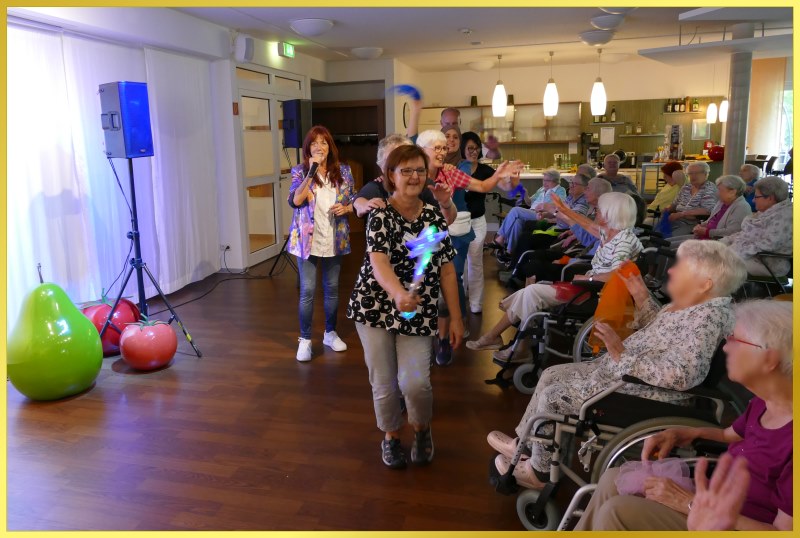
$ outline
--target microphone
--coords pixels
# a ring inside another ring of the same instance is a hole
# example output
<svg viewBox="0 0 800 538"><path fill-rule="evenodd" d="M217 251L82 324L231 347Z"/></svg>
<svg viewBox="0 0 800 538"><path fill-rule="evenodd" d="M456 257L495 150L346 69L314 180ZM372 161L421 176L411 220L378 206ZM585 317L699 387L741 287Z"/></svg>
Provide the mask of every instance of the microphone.
<svg viewBox="0 0 800 538"><path fill-rule="evenodd" d="M306 177L309 178L309 177L313 177L315 176L319 166L319 163L316 162L312 162L308 173Z"/></svg>

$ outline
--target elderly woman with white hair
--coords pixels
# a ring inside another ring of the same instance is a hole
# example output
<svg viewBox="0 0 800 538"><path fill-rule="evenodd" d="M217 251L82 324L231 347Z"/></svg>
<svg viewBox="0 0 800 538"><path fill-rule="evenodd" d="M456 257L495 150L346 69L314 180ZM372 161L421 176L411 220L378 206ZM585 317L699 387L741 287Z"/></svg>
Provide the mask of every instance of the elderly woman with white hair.
<svg viewBox="0 0 800 538"><path fill-rule="evenodd" d="M752 211L756 211L754 196L755 196L755 184L761 177L762 169L753 164L743 164L740 169L739 174L746 184L745 198L750 206Z"/></svg>
<svg viewBox="0 0 800 538"><path fill-rule="evenodd" d="M672 244L676 244L689 239L718 239L739 232L743 220L752 213L749 205L743 196L747 185L739 176L731 175L723 175L716 180L719 199L707 220L701 222L693 228L692 235L678 236L671 239Z"/></svg>
<svg viewBox="0 0 800 538"><path fill-rule="evenodd" d="M584 275L576 275L573 280L583 280L605 282L612 272L628 260L635 259L642 250L642 245L632 230L636 219L636 206L634 201L628 194L611 192L601 195L598 201L597 215L594 221L572 210L557 195L552 198L558 210L593 235L600 238L600 244L591 261L592 269ZM467 348L474 350L500 349L504 344L501 334L513 325L522 321L534 313L567 302L559 297L556 285L541 283L534 283L505 298L501 303L501 309L506 312L493 328L476 340L467 342Z"/></svg>
<svg viewBox="0 0 800 538"><path fill-rule="evenodd" d="M769 267L769 271L756 255L760 252L770 252L790 255L792 251L793 232L792 227L792 202L788 198L788 184L779 177L769 176L758 181L755 186L755 201L757 212L742 220L741 231L723 238L723 242L731 247L745 262L749 274L756 276L770 276L770 271L777 276L787 275L790 267L788 261L776 258L765 258L765 262Z"/></svg>
<svg viewBox="0 0 800 538"><path fill-rule="evenodd" d="M695 439L707 439L728 445L728 455L745 460L751 477L749 484L735 484L731 486L745 488L743 505L731 518L729 528L737 530L791 530L793 522L793 475L792 312L791 303L761 300L739 304L735 309L736 322L732 333L726 336L727 372L729 378L747 388L754 396L741 416L729 428L699 427L672 428L651 436L643 445L642 460L667 457L673 448L689 446ZM687 517L701 507L693 506L695 493L685 490L666 477L651 477L645 483L645 496L619 495L615 483L620 469L611 469L604 473L592 498L575 530L687 530ZM705 465L698 464L696 475L704 475Z"/></svg>
<svg viewBox="0 0 800 538"><path fill-rule="evenodd" d="M593 361L552 366L544 371L525 413L516 429L517 435L521 435L528 420L534 415L544 413L575 414L588 397L606 389L626 375L637 377L652 386L626 384L620 392L650 399L678 403L691 397L671 391L685 391L702 383L709 371L712 358L719 343L734 330L734 317L730 295L744 282L746 275L744 264L732 250L718 242L689 240L679 246L676 264L669 269L668 292L672 299L671 303L663 307L656 302L640 276L622 277L635 302L634 333L622 341L610 326L602 323L594 324L608 351ZM520 464L515 467L514 475L518 483L528 488L541 489L549 475L551 453L532 437L523 440L530 449L529 465ZM506 473L518 441L496 430L488 435L488 442L499 454L495 461L499 473ZM552 434L552 424L539 428L542 435Z"/></svg>
<svg viewBox="0 0 800 538"><path fill-rule="evenodd" d="M459 299L462 317L466 318L467 301L462 279L470 242L476 237L471 225L471 215L465 196L467 191L486 193L491 191L496 185L500 178L508 175L516 168L522 168L519 161L513 163L505 162L500 165L493 176L484 180L477 180L454 166L445 163L445 156L447 152L447 142L444 132L433 130L425 130L416 137L416 142L425 152L428 157L428 178L438 184L446 184L453 192L453 201L457 210L456 220L450 224L448 230L456 255L453 261L456 271ZM449 339L449 312L446 305L440 300L439 338L436 361L441 367L452 363L452 349Z"/></svg>
<svg viewBox="0 0 800 538"><path fill-rule="evenodd" d="M672 205L668 208L669 212L668 218L671 225L673 236L689 235L699 222L701 217L709 216L717 203L719 198L717 189L713 183L708 180L710 168L706 162L693 162L687 166L686 171L689 181L680 190Z"/></svg>

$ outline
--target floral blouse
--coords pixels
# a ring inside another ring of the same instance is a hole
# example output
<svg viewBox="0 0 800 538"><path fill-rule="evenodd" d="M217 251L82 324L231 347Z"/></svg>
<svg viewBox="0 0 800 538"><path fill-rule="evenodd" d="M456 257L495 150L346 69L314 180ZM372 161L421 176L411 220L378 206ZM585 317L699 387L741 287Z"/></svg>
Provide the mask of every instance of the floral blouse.
<svg viewBox="0 0 800 538"><path fill-rule="evenodd" d="M437 302L440 292L441 267L456 256L449 236L445 237L438 250L433 255L417 293L421 299L416 315L408 321L401 316L392 299L376 279L370 259L370 252L378 252L386 254L396 275L404 287L408 288L412 281L416 260L410 259L405 242L410 238L414 238L427 226L434 225L441 231L447 230L445 219L435 206L424 204L421 214L415 221L409 222L390 205L383 209L375 209L370 214L367 226L367 245L365 257L347 308L346 316L358 323L385 329L390 332L413 336L430 336L436 333L438 315Z"/></svg>
<svg viewBox="0 0 800 538"><path fill-rule="evenodd" d="M730 297L720 297L682 310L670 311L668 305L663 308L651 297L646 304L636 309L633 327L638 330L623 341L624 350L619 361L614 361L607 353L598 358L600 365L592 375L615 381L626 375L634 376L652 385L676 391L684 391L701 384L709 373L711 360L720 342L733 331L735 321ZM621 392L661 401L677 401L690 398L654 388L628 384Z"/></svg>
<svg viewBox="0 0 800 538"><path fill-rule="evenodd" d="M289 205L294 208L294 212L289 233L288 252L303 259L308 259L311 249L314 230L314 215L316 204L316 198L314 194L317 185L312 181L308 187L312 199L303 201L299 206L294 205L293 200L295 192L305 177L302 165L297 165L291 169L292 179L288 200ZM334 217L334 247L335 255L350 254L350 234L348 214ZM354 195L354 182L350 167L341 163L340 167L342 182L337 189L336 203L345 204L351 203Z"/></svg>
<svg viewBox="0 0 800 538"><path fill-rule="evenodd" d="M793 237L792 220L793 207L790 200L785 200L774 205L765 211L752 214L744 218L741 224L741 231L721 239L721 241L731 247L743 260L753 259L758 252L767 251L791 254ZM789 263L785 260L774 258L765 258L766 263L775 274L784 275L789 272Z"/></svg>

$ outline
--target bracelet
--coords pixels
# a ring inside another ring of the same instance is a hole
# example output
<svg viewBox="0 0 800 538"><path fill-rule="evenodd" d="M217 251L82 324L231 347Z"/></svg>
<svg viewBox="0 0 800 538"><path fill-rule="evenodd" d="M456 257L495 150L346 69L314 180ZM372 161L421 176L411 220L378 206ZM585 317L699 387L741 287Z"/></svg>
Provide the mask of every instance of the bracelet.
<svg viewBox="0 0 800 538"><path fill-rule="evenodd" d="M449 201L449 204L446 206L440 203L440 208L445 209L443 210L448 210L453 206L453 202L451 197L448 201Z"/></svg>

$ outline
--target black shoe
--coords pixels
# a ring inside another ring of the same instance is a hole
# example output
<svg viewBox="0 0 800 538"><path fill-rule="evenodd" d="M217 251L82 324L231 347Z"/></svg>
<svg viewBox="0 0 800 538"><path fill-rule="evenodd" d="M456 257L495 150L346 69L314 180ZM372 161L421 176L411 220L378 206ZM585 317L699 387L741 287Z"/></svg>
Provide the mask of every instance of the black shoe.
<svg viewBox="0 0 800 538"><path fill-rule="evenodd" d="M432 461L434 454L434 448L432 438L431 429L430 427L423 431L415 432L415 437L412 445L411 454L411 458L412 462L418 465L424 465L428 464Z"/></svg>
<svg viewBox="0 0 800 538"><path fill-rule="evenodd" d="M450 344L449 339L439 339L439 343L438 350L436 354L436 361L437 365L442 366L447 366L451 364L453 360L453 352L452 347Z"/></svg>
<svg viewBox="0 0 800 538"><path fill-rule="evenodd" d="M381 444L382 454L382 460L385 465L393 469L403 469L407 467L406 456L401 446L399 439L393 438L389 440L384 439Z"/></svg>

